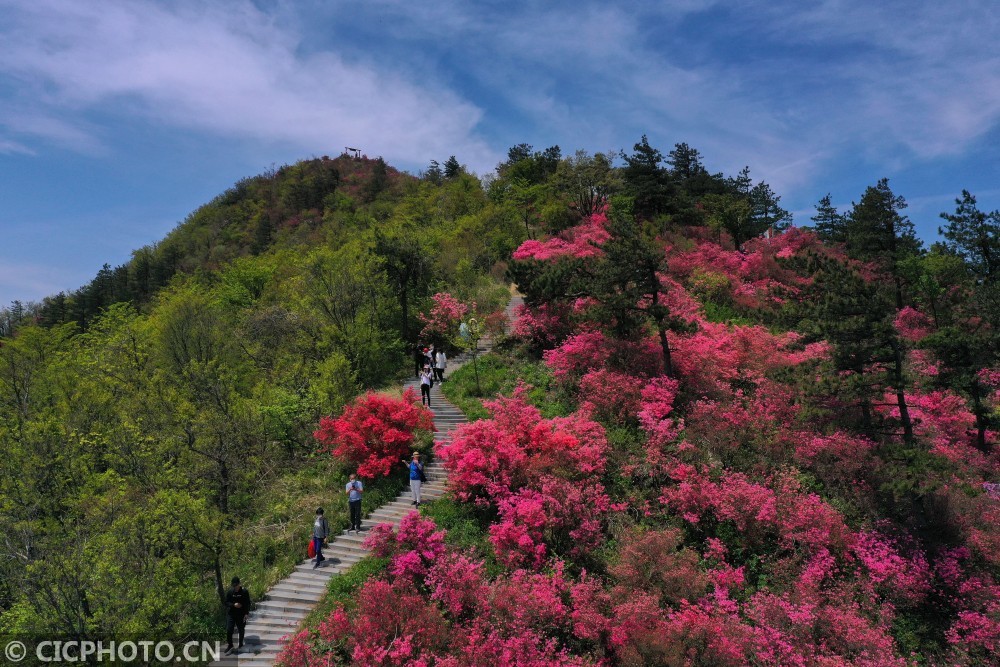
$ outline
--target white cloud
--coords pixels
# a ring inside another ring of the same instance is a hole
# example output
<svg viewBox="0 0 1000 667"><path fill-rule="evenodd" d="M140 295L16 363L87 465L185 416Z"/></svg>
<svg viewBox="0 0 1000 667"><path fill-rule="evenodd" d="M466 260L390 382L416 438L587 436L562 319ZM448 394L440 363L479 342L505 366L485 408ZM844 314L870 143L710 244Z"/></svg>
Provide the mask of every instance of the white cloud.
<svg viewBox="0 0 1000 667"><path fill-rule="evenodd" d="M986 0L949 3L843 0L750 0L737 6L688 0L612 4L591 2L507 3L500 6L444 0L434 3L376 0L322 5L341 44L304 42L311 5L284 1L269 15L248 2L219 4L189 1L80 3L72 0L0 0L8 18L0 28L0 75L25 83L16 122L6 120L8 151L29 146L33 135L91 151L108 137L92 114L116 112L219 135L280 143L308 153L337 152L345 145L360 145L366 153L417 166L453 153L479 172L494 166L504 146L524 141L595 150L630 146L643 131L665 152L674 141L686 141L701 150L710 168L733 172L746 163L779 191L808 184L833 163L861 159L892 172L916 161L963 153L1000 120L1000 57L991 46L999 24ZM342 27L355 20L371 42L354 42Z"/></svg>
<svg viewBox="0 0 1000 667"><path fill-rule="evenodd" d="M459 152L475 162L492 162L495 156L476 133L482 110L449 90L416 82L364 62L350 61L333 52L322 52L306 57L299 55L299 36L247 3L216 4L133 2L78 3L72 0L13 2L0 2L9 18L0 32L6 46L0 54L0 72L14 79L33 83L30 105L36 127L22 125L8 129L55 140L70 138L66 126L91 137L85 124L69 120L89 112L139 114L173 125L235 137L290 144L310 152L339 151L345 144L362 146L367 153L412 163L424 163L428 155Z"/></svg>

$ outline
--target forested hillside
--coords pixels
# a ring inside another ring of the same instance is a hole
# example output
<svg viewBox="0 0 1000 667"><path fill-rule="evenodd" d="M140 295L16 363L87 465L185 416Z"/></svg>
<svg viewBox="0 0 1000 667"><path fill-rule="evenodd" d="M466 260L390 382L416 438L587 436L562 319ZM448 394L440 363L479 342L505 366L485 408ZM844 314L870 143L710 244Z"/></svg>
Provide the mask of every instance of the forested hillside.
<svg viewBox="0 0 1000 667"><path fill-rule="evenodd" d="M312 434L322 416L335 414L362 389L390 385L407 372L407 353L440 292L485 318L506 303L508 279L526 296L510 337L475 368L465 367L444 388L478 420L437 452L450 472L451 498L426 505L394 535L378 531L371 544L388 565L320 625L298 635L283 659L287 667L321 664L436 665L835 665L988 664L1000 646L1000 500L996 449L1000 372L1000 213L981 212L968 192L943 216L941 241L925 248L904 214L906 201L881 180L842 213L824 196L808 226L794 228L776 193L745 170L733 176L712 173L686 143L664 155L643 137L627 155L563 154L516 145L493 175L477 180L452 159L413 178L376 160L319 158L246 180L195 213L165 239L74 293L5 312L0 352L0 529L0 630L122 634L149 627L184 635L217 629L221 582L235 570L247 572L258 590L299 558L306 516L338 487L344 463L319 454Z"/></svg>

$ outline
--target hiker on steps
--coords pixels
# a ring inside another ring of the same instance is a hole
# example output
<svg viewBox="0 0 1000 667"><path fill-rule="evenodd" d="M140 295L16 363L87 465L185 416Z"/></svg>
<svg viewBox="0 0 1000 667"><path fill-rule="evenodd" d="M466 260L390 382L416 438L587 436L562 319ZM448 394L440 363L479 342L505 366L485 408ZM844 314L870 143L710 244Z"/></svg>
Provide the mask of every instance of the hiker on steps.
<svg viewBox="0 0 1000 667"><path fill-rule="evenodd" d="M436 359L435 372L439 382L444 382L444 374L447 364L447 356L443 349L440 349L436 354Z"/></svg>
<svg viewBox="0 0 1000 667"><path fill-rule="evenodd" d="M433 385L433 373L428 365L425 365L420 375L420 387L422 404L430 408L431 404L430 390Z"/></svg>
<svg viewBox="0 0 1000 667"><path fill-rule="evenodd" d="M238 630L238 647L243 648L247 615L250 609L251 601L248 591L242 587L239 577L232 577L231 586L225 596L225 604L227 611L226 631L227 635L227 648L225 652L228 655L234 651L233 640L234 630Z"/></svg>
<svg viewBox="0 0 1000 667"><path fill-rule="evenodd" d="M363 490L363 485L361 481L356 479L356 475L351 473L345 490L348 497L350 520L350 526L348 529L348 534L353 530L359 534L361 530L361 502Z"/></svg>
<svg viewBox="0 0 1000 667"><path fill-rule="evenodd" d="M313 568L316 569L325 559L322 554L322 547L329 534L329 526L324 514L323 508L317 508L313 529L313 543L315 551L315 562Z"/></svg>
<svg viewBox="0 0 1000 667"><path fill-rule="evenodd" d="M424 473L424 467L421 461L419 452L414 452L411 460L408 464L409 468L409 472L410 486L413 499L412 505L419 507L421 500L421 483L426 480ZM403 459L404 464L408 463Z"/></svg>

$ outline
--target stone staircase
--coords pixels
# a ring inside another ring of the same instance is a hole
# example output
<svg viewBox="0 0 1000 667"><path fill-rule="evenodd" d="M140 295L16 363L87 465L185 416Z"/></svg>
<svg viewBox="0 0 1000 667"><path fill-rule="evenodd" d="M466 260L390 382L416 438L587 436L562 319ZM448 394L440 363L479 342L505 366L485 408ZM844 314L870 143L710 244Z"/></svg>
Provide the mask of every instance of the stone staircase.
<svg viewBox="0 0 1000 667"><path fill-rule="evenodd" d="M247 622L244 647L236 654L225 656L211 664L215 667L271 667L280 651L284 637L296 631L303 620L325 595L330 579L348 569L368 553L362 545L372 527L386 522L398 528L400 520L414 509L408 487L393 501L370 512L363 521L361 534L343 532L328 542L323 551L326 561L314 569L312 560L307 560L297 565L291 574L273 587L256 605ZM439 382L431 390L431 408L434 415L435 443L448 441L454 428L467 421L464 415L442 396ZM422 487L422 501L429 501L441 497L446 491L447 475L439 461L433 461L425 466L426 481ZM462 365L461 359L447 364L449 374ZM413 379L403 386L412 386L419 395L419 388Z"/></svg>

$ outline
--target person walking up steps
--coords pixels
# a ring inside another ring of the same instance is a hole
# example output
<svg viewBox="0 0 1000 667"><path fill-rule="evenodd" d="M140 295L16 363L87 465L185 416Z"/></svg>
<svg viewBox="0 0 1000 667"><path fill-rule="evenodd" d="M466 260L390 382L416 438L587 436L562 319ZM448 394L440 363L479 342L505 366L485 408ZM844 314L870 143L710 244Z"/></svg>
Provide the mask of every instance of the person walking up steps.
<svg viewBox="0 0 1000 667"><path fill-rule="evenodd" d="M356 479L356 475L352 473L346 486L346 493L348 497L348 501L350 514L350 526L347 533L353 530L359 534L361 530L361 504L363 489L363 485L361 481Z"/></svg>
<svg viewBox="0 0 1000 667"><path fill-rule="evenodd" d="M322 547L329 534L329 526L324 514L323 508L317 508L313 528L313 541L315 552L315 558L314 569L318 567L325 559L322 554Z"/></svg>
<svg viewBox="0 0 1000 667"><path fill-rule="evenodd" d="M436 354L436 359L435 372L439 382L444 382L444 373L446 368L447 362L446 354L442 348Z"/></svg>
<svg viewBox="0 0 1000 667"><path fill-rule="evenodd" d="M238 647L243 648L247 616L250 610L251 600L248 591L242 587L239 577L232 577L231 586L225 596L225 604L227 612L226 626L227 640L227 648L225 653L228 655L234 651L233 640L234 631L238 631Z"/></svg>
<svg viewBox="0 0 1000 667"><path fill-rule="evenodd" d="M419 507L421 500L421 484L425 479L423 462L421 462L419 452L414 452L411 460L408 465L409 467L409 474L411 493L413 498L412 505ZM405 459L402 463L406 464Z"/></svg>
<svg viewBox="0 0 1000 667"><path fill-rule="evenodd" d="M420 387L422 404L430 408L431 404L430 390L433 384L433 374L429 367L425 365L423 370L420 375Z"/></svg>

